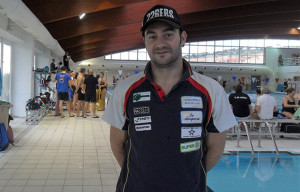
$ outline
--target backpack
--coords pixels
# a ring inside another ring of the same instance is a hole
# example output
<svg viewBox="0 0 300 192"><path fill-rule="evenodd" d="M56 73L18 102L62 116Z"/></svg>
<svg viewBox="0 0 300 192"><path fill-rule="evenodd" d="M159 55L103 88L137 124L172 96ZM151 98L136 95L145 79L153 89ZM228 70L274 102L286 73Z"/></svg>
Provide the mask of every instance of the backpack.
<svg viewBox="0 0 300 192"><path fill-rule="evenodd" d="M2 151L6 149L9 145L9 143L13 144L10 140L7 133L5 126L4 122L3 124L2 122L0 125L0 151Z"/></svg>

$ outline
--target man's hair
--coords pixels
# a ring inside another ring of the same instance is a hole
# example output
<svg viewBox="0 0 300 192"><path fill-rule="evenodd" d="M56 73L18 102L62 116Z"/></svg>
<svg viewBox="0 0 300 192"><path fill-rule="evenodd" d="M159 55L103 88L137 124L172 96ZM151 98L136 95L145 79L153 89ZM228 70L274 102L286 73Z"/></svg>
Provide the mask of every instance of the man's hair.
<svg viewBox="0 0 300 192"><path fill-rule="evenodd" d="M242 93L242 86L241 85L237 85L235 89L235 92L238 93Z"/></svg>
<svg viewBox="0 0 300 192"><path fill-rule="evenodd" d="M66 69L65 65L64 67L63 65L61 68L61 71L65 71Z"/></svg>
<svg viewBox="0 0 300 192"><path fill-rule="evenodd" d="M93 69L89 69L88 72L89 75L92 75L93 73Z"/></svg>
<svg viewBox="0 0 300 192"><path fill-rule="evenodd" d="M84 68L80 68L80 73L85 73L86 69Z"/></svg>
<svg viewBox="0 0 300 192"><path fill-rule="evenodd" d="M266 86L263 86L261 90L262 94L269 94L270 93L270 89Z"/></svg>
<svg viewBox="0 0 300 192"><path fill-rule="evenodd" d="M286 90L287 94L289 94L293 92L294 91L296 90L293 88L289 88L287 89Z"/></svg>
<svg viewBox="0 0 300 192"><path fill-rule="evenodd" d="M257 88L256 91L257 94L261 94L261 89L259 88Z"/></svg>

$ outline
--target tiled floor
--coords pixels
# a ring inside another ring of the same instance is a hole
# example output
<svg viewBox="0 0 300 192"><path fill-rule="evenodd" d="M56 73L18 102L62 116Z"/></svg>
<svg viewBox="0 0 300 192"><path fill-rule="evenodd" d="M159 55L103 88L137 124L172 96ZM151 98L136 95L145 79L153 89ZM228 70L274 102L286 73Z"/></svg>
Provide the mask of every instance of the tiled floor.
<svg viewBox="0 0 300 192"><path fill-rule="evenodd" d="M109 127L103 120L89 117L85 119L77 117L62 119L49 114L37 125L25 125L25 118L17 118L11 122L16 139L16 147L11 146L5 151L0 153L0 191L7 192L114 192L120 169L114 158L110 149L109 138ZM277 138L277 144L281 150L287 150L300 151L300 142L299 137L291 137L282 139ZM241 148L236 148L236 140L228 139L225 150L249 150L249 145L245 137L242 137L241 144ZM265 149L273 150L273 142L268 138L264 138L262 144ZM104 112L97 112L101 116ZM256 140L252 143L256 146ZM256 148L258 151L262 148Z"/></svg>

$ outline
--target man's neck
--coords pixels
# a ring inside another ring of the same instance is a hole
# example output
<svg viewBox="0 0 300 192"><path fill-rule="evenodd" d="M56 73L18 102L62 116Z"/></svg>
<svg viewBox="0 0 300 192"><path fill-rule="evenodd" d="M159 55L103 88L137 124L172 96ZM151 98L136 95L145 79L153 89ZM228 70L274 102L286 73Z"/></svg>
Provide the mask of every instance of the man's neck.
<svg viewBox="0 0 300 192"><path fill-rule="evenodd" d="M154 83L160 86L162 86L161 87L166 95L170 92L173 87L179 82L182 77L183 73L183 63L181 58L180 60L170 67L168 68L158 68L154 66L156 65L151 65L152 71L152 76Z"/></svg>

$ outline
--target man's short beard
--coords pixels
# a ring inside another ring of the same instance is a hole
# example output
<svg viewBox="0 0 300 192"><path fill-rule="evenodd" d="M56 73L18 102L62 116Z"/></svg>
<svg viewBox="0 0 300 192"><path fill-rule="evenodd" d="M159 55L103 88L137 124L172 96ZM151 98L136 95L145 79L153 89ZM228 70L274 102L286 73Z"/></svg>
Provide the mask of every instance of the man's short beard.
<svg viewBox="0 0 300 192"><path fill-rule="evenodd" d="M165 62L167 63L159 63L155 57L151 58L151 63L157 67L157 68L161 68L161 69L165 68L169 68L174 65L181 55L182 54L181 49L181 40L178 47L178 49L176 49L176 52L178 54L174 54L174 52L173 53L173 55ZM174 51L175 51L174 49L171 51Z"/></svg>

